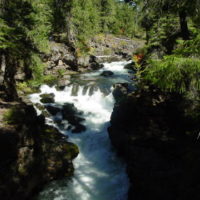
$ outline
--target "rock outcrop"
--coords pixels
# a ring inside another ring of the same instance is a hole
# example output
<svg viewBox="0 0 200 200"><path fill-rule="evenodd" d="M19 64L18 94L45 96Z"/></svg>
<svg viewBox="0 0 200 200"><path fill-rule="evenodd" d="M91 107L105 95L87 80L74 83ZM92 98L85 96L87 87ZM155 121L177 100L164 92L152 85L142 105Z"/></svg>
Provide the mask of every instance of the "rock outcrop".
<svg viewBox="0 0 200 200"><path fill-rule="evenodd" d="M18 103L18 105L12 106L11 105L12 111L9 115L4 113L6 117L1 121L0 132L0 199L9 200L13 200L22 199L20 200L30 199L42 189L45 184L53 180L65 177L70 177L73 173L74 168L73 167L72 161L78 154L78 150L77 146L67 141L66 137L60 133L57 129L44 124L45 121L43 116L37 116L35 110L32 105L27 105L23 103ZM10 104L8 104L9 108Z"/></svg>
<svg viewBox="0 0 200 200"><path fill-rule="evenodd" d="M112 35L99 35L88 41L88 45L90 50L84 55L79 55L77 52L78 50L73 49L63 43L60 43L53 41L50 42L50 53L43 56L43 60L47 67L45 70L45 75L54 75L60 79L59 81L62 82L67 79L63 76L74 74L80 72L84 72L90 70L96 70L101 68L104 66L100 63L107 62L119 61L123 59L127 59L127 60L131 59L133 54L136 50L144 45L144 41L140 40L133 40L128 38L116 37Z"/></svg>
<svg viewBox="0 0 200 200"><path fill-rule="evenodd" d="M101 68L103 66L98 63L93 55L89 55L77 56L74 49L74 51L72 51L70 47L63 43L59 43L52 41L50 43L50 52L48 55L44 55L43 60L45 63L47 67L45 70L45 75L53 75L58 77L62 80L66 80L65 76L78 73L78 72L82 72Z"/></svg>
<svg viewBox="0 0 200 200"><path fill-rule="evenodd" d="M98 35L96 36L92 39L91 40L89 44L92 50L93 56L94 54L97 58L97 62L103 63L101 62L107 62L120 61L124 59L129 60L131 59L134 52L136 52L137 49L143 47L145 42L142 40L137 40L124 37L117 37L113 35L109 34L105 35L101 34L103 35Z"/></svg>
<svg viewBox="0 0 200 200"><path fill-rule="evenodd" d="M111 125L108 130L110 138L114 146L120 155L124 158L127 163L127 170L130 180L129 200L143 200L147 199L162 200L185 200L192 199L196 200L200 199L199 189L200 187L200 178L199 174L200 162L200 149L199 142L197 138L198 134L197 130L200 130L199 123L192 118L186 111L191 104L186 105L181 96L176 94L171 94L165 95L157 91L150 90L128 94L124 98L124 93L115 106L111 119Z"/></svg>
<svg viewBox="0 0 200 200"><path fill-rule="evenodd" d="M55 102L54 97L56 96L52 93L48 94L49 93L45 94L41 94L40 96L41 98L41 102L44 103L54 103Z"/></svg>
<svg viewBox="0 0 200 200"><path fill-rule="evenodd" d="M72 131L72 133L78 133L82 132L86 130L86 128L82 123L85 119L81 117L81 115L82 113L78 111L76 107L75 108L74 104L69 103L65 103L63 107L62 108L62 112L61 110L63 118L63 119L68 121L69 125L67 129Z"/></svg>

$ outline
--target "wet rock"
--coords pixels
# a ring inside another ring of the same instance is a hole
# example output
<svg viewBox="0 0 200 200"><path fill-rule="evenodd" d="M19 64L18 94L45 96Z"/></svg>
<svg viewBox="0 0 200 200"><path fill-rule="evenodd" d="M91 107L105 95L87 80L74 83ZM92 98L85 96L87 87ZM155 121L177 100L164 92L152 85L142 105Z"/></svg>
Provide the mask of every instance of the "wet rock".
<svg viewBox="0 0 200 200"><path fill-rule="evenodd" d="M63 107L62 108L62 113L64 117L66 117L70 115L76 115L74 114L78 113L78 111L74 105L73 103L65 103Z"/></svg>
<svg viewBox="0 0 200 200"><path fill-rule="evenodd" d="M106 77L108 77L113 75L115 74L111 71L104 71L99 75Z"/></svg>
<svg viewBox="0 0 200 200"><path fill-rule="evenodd" d="M122 98L126 97L129 91L129 88L128 83L122 83L118 84L115 84L114 86L113 95L116 101L117 102L121 100Z"/></svg>
<svg viewBox="0 0 200 200"><path fill-rule="evenodd" d="M40 112L41 110L42 116L47 117L51 117L50 113L45 109L45 106L39 103L34 104L35 108L36 107Z"/></svg>
<svg viewBox="0 0 200 200"><path fill-rule="evenodd" d="M69 128L71 131L71 128L73 133L78 133L86 130L86 128L82 123L85 119L79 116L83 113L81 112L79 112L75 106L73 105L75 104L67 103L63 106L61 113L62 111L63 119L64 119L68 121L68 122L71 126Z"/></svg>
<svg viewBox="0 0 200 200"><path fill-rule="evenodd" d="M54 97L56 96L52 93L49 94L45 93L46 94L42 94L40 95L41 99L40 101L43 103L54 103L55 102Z"/></svg>
<svg viewBox="0 0 200 200"><path fill-rule="evenodd" d="M72 133L78 133L86 131L86 127L84 125L80 124L79 124L74 128L72 128Z"/></svg>
<svg viewBox="0 0 200 200"><path fill-rule="evenodd" d="M61 111L61 109L57 107L49 105L45 106L46 108L50 114L55 115L59 112Z"/></svg>
<svg viewBox="0 0 200 200"><path fill-rule="evenodd" d="M89 69L93 70L97 70L103 68L103 64L101 64L97 61L97 57L92 55L90 56L89 65Z"/></svg>
<svg viewBox="0 0 200 200"><path fill-rule="evenodd" d="M105 66L102 64L100 64L96 62L92 63L89 65L89 67L92 71L93 70L97 70L102 68Z"/></svg>

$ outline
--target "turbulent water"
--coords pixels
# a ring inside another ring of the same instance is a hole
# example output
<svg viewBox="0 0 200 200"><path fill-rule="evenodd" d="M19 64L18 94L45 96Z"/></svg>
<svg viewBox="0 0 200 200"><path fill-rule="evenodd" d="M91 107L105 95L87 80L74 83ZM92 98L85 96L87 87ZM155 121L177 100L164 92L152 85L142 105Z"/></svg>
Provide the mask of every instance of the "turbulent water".
<svg viewBox="0 0 200 200"><path fill-rule="evenodd" d="M117 156L113 149L108 136L107 129L114 104L114 100L112 94L112 85L115 83L129 82L129 75L123 66L129 62L115 62L111 63L105 63L104 68L98 71L81 75L73 78L71 85L65 87L64 91L57 91L54 86L51 88L45 85L41 87L41 93L31 95L30 98L34 103L40 102L40 97L38 96L42 93L55 93L55 102L54 106L60 107L65 103L73 103L78 110L82 111L82 115L85 119L84 124L87 128L87 130L78 134L74 134L66 130L67 125L67 121L63 121L64 125L59 127L63 134L69 135L69 141L70 141L78 145L80 152L78 156L74 161L75 173L71 180L55 181L47 187L39 195L38 200L126 200L129 186L129 183L124 164ZM105 70L109 70L115 73L110 78L99 76ZM58 114L50 119L47 119L48 123L55 125L53 120L61 118L61 114ZM76 85L76 90L74 93L74 85Z"/></svg>

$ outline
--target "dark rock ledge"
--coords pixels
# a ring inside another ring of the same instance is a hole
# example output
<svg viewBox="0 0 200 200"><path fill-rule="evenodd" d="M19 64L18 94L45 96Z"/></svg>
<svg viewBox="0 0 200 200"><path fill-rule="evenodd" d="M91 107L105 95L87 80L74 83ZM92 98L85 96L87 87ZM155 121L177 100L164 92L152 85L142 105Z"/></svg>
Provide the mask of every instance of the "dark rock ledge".
<svg viewBox="0 0 200 200"><path fill-rule="evenodd" d="M164 95L153 91L142 91L129 94L116 103L111 119L111 125L109 128L109 135L111 140L119 155L123 157L127 164L127 171L130 181L129 200L145 200L149 199L160 200L187 200L191 199L196 200L200 200L200 175L199 171L200 167L200 147L198 138L199 120L195 121L187 115L186 109L191 111L192 103L185 105L180 96L175 94Z"/></svg>
<svg viewBox="0 0 200 200"><path fill-rule="evenodd" d="M78 150L77 146L67 141L66 137L61 134L56 128L46 125L45 122L44 116L37 116L35 110L31 104L19 103L18 101L16 104L0 102L0 108L1 116L5 115L8 108L12 108L12 118L6 119L1 118L0 131L0 199L7 200L29 200L41 190L43 186L51 181L65 177L70 177L73 173L74 170L72 161L78 154Z"/></svg>

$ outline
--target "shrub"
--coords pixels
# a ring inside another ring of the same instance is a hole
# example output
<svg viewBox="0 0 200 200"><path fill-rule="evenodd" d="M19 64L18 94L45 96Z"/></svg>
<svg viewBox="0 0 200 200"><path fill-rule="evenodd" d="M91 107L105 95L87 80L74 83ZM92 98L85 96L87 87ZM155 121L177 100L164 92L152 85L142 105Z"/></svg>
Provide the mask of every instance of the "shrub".
<svg viewBox="0 0 200 200"><path fill-rule="evenodd" d="M186 58L178 56L170 55L171 56L166 56L161 60L151 60L149 61L149 65L146 69L144 74L144 78L152 83L161 89L165 91L173 91L181 93L186 92L192 89L198 90L200 87L200 82L199 78L200 72L200 59L191 57L190 58Z"/></svg>

